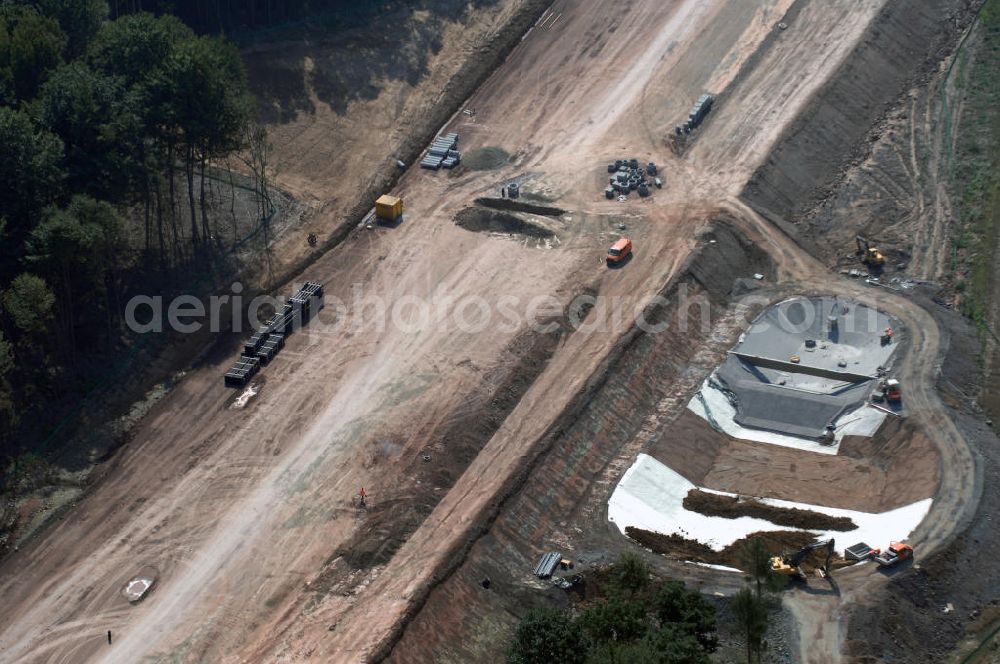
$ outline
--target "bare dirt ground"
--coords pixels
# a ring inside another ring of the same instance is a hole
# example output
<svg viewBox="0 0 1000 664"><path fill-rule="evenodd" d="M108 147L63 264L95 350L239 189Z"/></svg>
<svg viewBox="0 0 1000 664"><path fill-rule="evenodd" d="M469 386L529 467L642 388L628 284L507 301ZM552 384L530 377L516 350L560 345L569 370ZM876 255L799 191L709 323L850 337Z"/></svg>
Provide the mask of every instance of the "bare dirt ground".
<svg viewBox="0 0 1000 664"><path fill-rule="evenodd" d="M532 586L523 577L534 556L553 545L568 551L615 545L596 534L608 529L601 508L617 477L643 445L656 436L646 431L639 435L621 432L617 419L595 415L599 422L586 440L578 443L592 452L583 457L577 448L557 440L528 482L535 496L513 499L486 536L474 545L466 561L448 582L433 592L427 604L393 652L393 661L425 661L432 651L440 661L484 660L497 657L497 643L511 626L510 616L526 598L524 588ZM914 360L918 368L908 368L904 379L925 386L913 395L919 416L918 428L930 427L929 437L941 451L943 483L938 487L939 502L916 539L929 549L942 543L955 524L969 518L977 487L972 458L954 427L937 419L944 417L937 395L927 388L936 369L934 362ZM742 228L779 258L779 272L799 280L799 288L823 293L833 286L825 270L810 262L786 238L763 229L757 216L736 201L729 208L751 224ZM803 611L800 661L840 661L843 630L836 596L821 596L815 614ZM913 329L913 358L937 358L940 340L930 317L907 304L843 283L836 283L837 292L851 293L904 315L908 328ZM618 415L619 420L636 412L649 414L658 427L675 415L710 368L697 361L664 401L647 406L636 403L637 393L631 392L633 410ZM483 593L475 588L484 573L500 574L520 579L516 586L503 589L509 596L499 599L500 593ZM870 578L871 569L850 571L857 589L868 586L872 595L881 587L879 575ZM606 465L595 479L595 460L590 458L598 443L614 446L612 451L604 449L600 456ZM713 353L731 332L724 327L711 334ZM462 608L481 601L485 615L471 615ZM936 483L932 477L918 483L921 495ZM684 358L682 341L672 351ZM675 379L668 372L658 377L668 383ZM925 477L933 464L922 463ZM794 597L799 609L806 600ZM688 457L697 465L697 454ZM713 580L706 588L718 587Z"/></svg>
<svg viewBox="0 0 1000 664"><path fill-rule="evenodd" d="M948 340L948 354L942 361L938 384L952 417L978 456L985 488L998 482L1000 444L989 424L989 401L997 391L989 382L990 356L970 325L954 312L954 281L966 278L956 257L961 232L948 195L964 184L948 180L956 161L953 149L963 132L964 100L959 91L967 86L968 69L959 58L951 58L925 87L912 89L905 105L889 116L869 158L846 175L846 188L810 219L811 233L852 233L851 217L905 262L912 253L907 270L945 287L928 289L929 306ZM994 522L998 508L996 493L986 488L968 530L943 549L926 558L921 558L910 572L893 576L883 594L868 597L848 609L846 623L847 651L859 661L895 662L922 661L993 661L999 595L993 582L983 582L1000 574L991 552L999 545ZM912 154L919 166L917 178L906 177L899 164L910 163ZM980 47L975 30L962 48L967 58ZM851 197L861 201L853 214L840 208L839 201ZM882 619L887 604L896 608L890 621ZM927 202L914 207L913 200Z"/></svg>
<svg viewBox="0 0 1000 664"><path fill-rule="evenodd" d="M837 455L821 455L783 447L734 439L714 431L706 421L686 409L677 419L674 426L675 435L660 439L649 449L649 453L700 486L745 495L780 499L869 512L887 511L933 496L938 487L939 471L937 453L932 442L912 425L894 419L887 421L873 438L846 436Z"/></svg>
<svg viewBox="0 0 1000 664"><path fill-rule="evenodd" d="M493 620L483 640L451 641L456 662L496 655L512 601L525 591L481 599L473 583L503 555L522 566L555 536L571 548L609 531L601 508L621 469L673 419L743 326L747 312L727 302L733 278L764 270L786 290L839 291L885 308L909 328L912 360L903 373L916 425L938 446L941 481L934 508L914 540L929 550L947 542L977 494L972 457L932 388L941 337L931 316L908 300L833 281L825 267L736 197L890 0L772 0L724 2L634 0L627 9L601 2L556 0L507 60L466 104L476 115L457 115L446 128L462 132L462 149L500 146L514 161L496 172L406 173L396 189L407 201L407 219L397 228L357 229L302 275L327 284L327 314L290 340L247 409L233 410L220 374L234 354L224 353L185 379L154 411L133 443L113 460L102 482L62 521L3 562L0 649L4 661L370 661L390 654L395 661L422 661L479 620ZM637 335L629 319L606 328L595 326L544 338L513 325L471 330L423 320L405 303L434 296L477 297L495 306L505 294L518 296L512 310L527 315L530 296L549 296L562 305L584 290L615 298L629 311L680 282L719 306L709 326L695 335ZM457 212L517 176L526 190L565 209L558 245L532 245L462 229L452 222ZM605 161L625 154L659 162L668 174L667 187L649 199L624 205L601 198ZM703 89L724 90L720 105L683 159L671 157L663 139ZM828 602L801 619L810 639L822 634L819 662L839 660L839 628L819 619L838 610ZM385 302L403 323L381 327L376 317L336 311L335 299L350 303L358 289ZM622 221L636 244L636 256L624 269L607 271L602 259L613 232ZM118 593L126 580L145 565L159 571L156 589L144 602L130 607ZM648 392L653 376L640 366L613 372L639 346L675 379ZM586 406L607 386L629 430L617 430ZM880 585L871 569L846 572L842 584L863 595ZM351 498L362 485L370 494L370 508L360 511ZM775 26L795 5L790 29L776 36ZM589 425L606 431L603 445L583 434ZM686 575L729 590L706 571ZM652 407L635 418L637 394ZM455 435L473 423L480 425L468 439ZM708 225L723 216L735 231ZM107 628L117 635L111 648L104 641Z"/></svg>
<svg viewBox="0 0 1000 664"><path fill-rule="evenodd" d="M543 11L549 0L478 0L472 4L449 0L431 0L421 3L402 3L372 13L370 22L330 32L321 25L287 28L244 51L243 55L271 145L269 169L274 185L296 197L310 212L274 240L269 268L279 281L288 278L342 237L346 223L371 207L372 200L386 190L400 173L396 160L412 163L455 106L467 97ZM306 240L311 233L317 236L319 249L311 248ZM352 23L358 22L349 9L344 9Z"/></svg>

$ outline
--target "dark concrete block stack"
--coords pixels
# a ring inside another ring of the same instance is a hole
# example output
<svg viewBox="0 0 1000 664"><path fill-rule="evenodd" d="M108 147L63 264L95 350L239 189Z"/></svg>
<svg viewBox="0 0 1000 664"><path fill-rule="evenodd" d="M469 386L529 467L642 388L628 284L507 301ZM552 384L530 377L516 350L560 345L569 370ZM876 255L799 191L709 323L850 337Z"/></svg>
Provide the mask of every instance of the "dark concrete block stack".
<svg viewBox="0 0 1000 664"><path fill-rule="evenodd" d="M715 99L713 95L707 93L700 96L694 105L690 113L687 122L674 128L677 135L688 134L699 126L710 111L714 103Z"/></svg>
<svg viewBox="0 0 1000 664"><path fill-rule="evenodd" d="M458 133L453 132L442 136L438 136L433 142L420 163L420 167L431 170L437 170L441 168L451 169L458 165L461 159L460 153L457 149Z"/></svg>
<svg viewBox="0 0 1000 664"><path fill-rule="evenodd" d="M255 356L242 356L235 364L225 375L225 385L228 387L244 387L260 369L260 360Z"/></svg>
<svg viewBox="0 0 1000 664"><path fill-rule="evenodd" d="M260 360L262 365L267 365L284 345L284 335L273 333L268 335L267 339L257 352L257 356Z"/></svg>
<svg viewBox="0 0 1000 664"><path fill-rule="evenodd" d="M268 319L262 327L255 331L244 345L243 352L239 360L225 375L225 385L229 387L245 387L262 366L268 364L284 346L286 336L308 322L323 306L323 285L313 282L306 282L281 309Z"/></svg>

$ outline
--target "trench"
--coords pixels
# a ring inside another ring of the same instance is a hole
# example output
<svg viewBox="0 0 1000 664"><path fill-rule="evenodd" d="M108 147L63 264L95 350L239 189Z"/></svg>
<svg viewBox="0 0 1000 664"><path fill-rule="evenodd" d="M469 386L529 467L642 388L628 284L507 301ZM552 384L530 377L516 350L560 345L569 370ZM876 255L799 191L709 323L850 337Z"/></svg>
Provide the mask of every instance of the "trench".
<svg viewBox="0 0 1000 664"><path fill-rule="evenodd" d="M459 227L472 232L480 232L519 235L536 238L550 238L556 236L553 231L523 218L506 212L476 207L470 207L460 210L455 217L455 222Z"/></svg>
<svg viewBox="0 0 1000 664"><path fill-rule="evenodd" d="M517 199L480 197L475 199L475 203L480 206L497 210L513 212L520 212L545 216L561 216L567 211L557 207L539 205L525 202Z"/></svg>

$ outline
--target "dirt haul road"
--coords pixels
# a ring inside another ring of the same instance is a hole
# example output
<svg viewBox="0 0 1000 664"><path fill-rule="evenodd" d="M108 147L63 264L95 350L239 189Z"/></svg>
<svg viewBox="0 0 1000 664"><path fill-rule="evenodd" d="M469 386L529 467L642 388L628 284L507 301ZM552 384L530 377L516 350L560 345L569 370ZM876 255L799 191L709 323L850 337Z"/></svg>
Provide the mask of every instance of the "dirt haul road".
<svg viewBox="0 0 1000 664"><path fill-rule="evenodd" d="M370 315L329 305L322 318L291 338L278 360L265 370L262 390L243 411L228 408L233 395L221 387L221 370L232 358L193 373L159 406L98 487L64 520L5 561L0 573L2 661L135 662L148 657L173 661L364 661L383 651L436 574L477 528L569 399L594 375L630 320L565 334L542 371L472 459L449 459L448 432L465 405L496 389L523 343L524 324L477 326L475 310L439 321L423 319L415 302L472 299L523 321L538 310L532 296L547 296L561 306L586 287L617 300L623 311L631 313L675 274L708 216L723 204L735 209L737 194L782 132L850 49L884 3L874 0L803 0L796 22L754 62L753 57L792 1L726 2L636 0L627 11L595 1L556 2L506 62L469 102L475 116L458 115L447 129L461 131L463 149L498 145L515 156L499 173L408 173L400 184L409 216L399 228L357 231L302 275L326 283L329 299L351 303L358 292ZM468 232L452 224L453 214L515 175L570 212L552 221L557 241L545 242ZM658 161L667 173L667 188L638 203L605 202L602 195L605 161L623 155ZM720 90L733 90L684 160L670 157L664 138L703 89ZM371 564L345 564L369 533L391 533L396 519L410 518L417 502L427 516L390 559ZM784 275L823 279L791 242L747 210L736 210L762 241L773 244ZM637 243L636 257L624 270L606 271L601 263L606 246L622 220ZM158 584L149 598L132 608L119 594L124 582L146 564L158 570ZM420 472L422 453L431 448L431 464L453 465L454 485ZM369 511L358 510L351 499L361 485L371 493ZM399 323L382 326L375 297ZM108 628L117 636L112 647L104 639Z"/></svg>
<svg viewBox="0 0 1000 664"><path fill-rule="evenodd" d="M795 243L743 204L736 201L731 209L746 230L757 230L773 256L797 255L789 280L804 292L828 293L836 282L835 292L886 311L902 322L910 345L899 372L900 381L907 386L906 402L910 420L934 442L940 455L940 483L929 513L908 540L923 556L943 546L968 525L983 488L981 473L971 450L944 408L935 386L942 350L941 332L930 313L906 299L844 279L835 280L820 262L795 250ZM836 592L795 591L789 601L798 623L801 661L818 664L835 664L842 661L844 628L840 611L843 606L861 596L874 594L890 578L876 566L866 565L838 571Z"/></svg>

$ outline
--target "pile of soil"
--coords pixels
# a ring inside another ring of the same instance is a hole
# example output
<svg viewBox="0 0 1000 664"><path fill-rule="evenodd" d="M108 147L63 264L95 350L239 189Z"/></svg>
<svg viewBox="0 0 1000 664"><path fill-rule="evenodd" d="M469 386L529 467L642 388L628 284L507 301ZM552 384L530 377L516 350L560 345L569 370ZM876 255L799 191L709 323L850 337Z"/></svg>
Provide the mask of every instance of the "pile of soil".
<svg viewBox="0 0 1000 664"><path fill-rule="evenodd" d="M510 159L510 155L504 149L497 147L492 146L475 149L464 153L462 160L462 164L467 168L473 170L495 170L505 165Z"/></svg>
<svg viewBox="0 0 1000 664"><path fill-rule="evenodd" d="M781 526L817 530L849 531L857 528L856 524L848 517L834 517L815 511L796 508L783 508L765 504L753 498L724 496L695 489L691 489L682 503L685 509L710 516L715 516L733 519L746 516L763 519Z"/></svg>
<svg viewBox="0 0 1000 664"><path fill-rule="evenodd" d="M741 557L745 546L751 539L760 539L770 554L779 555L785 552L797 550L815 541L815 536L807 532L795 531L779 531L754 533L731 544L720 551L715 551L707 545L697 541L684 538L677 534L665 535L629 526L626 530L626 535L641 545L656 553L677 559L712 564L731 566L739 568L742 564Z"/></svg>
<svg viewBox="0 0 1000 664"><path fill-rule="evenodd" d="M522 212L544 216L553 216L557 217L563 215L566 211L557 207L539 205L523 202L519 200L507 198L495 198L481 197L475 199L475 203L480 206L493 209L515 212Z"/></svg>
<svg viewBox="0 0 1000 664"><path fill-rule="evenodd" d="M538 238L549 238L555 235L553 231L514 215L499 211L474 207L469 207L458 212L455 217L456 224L464 229L476 232L486 232L515 234Z"/></svg>

